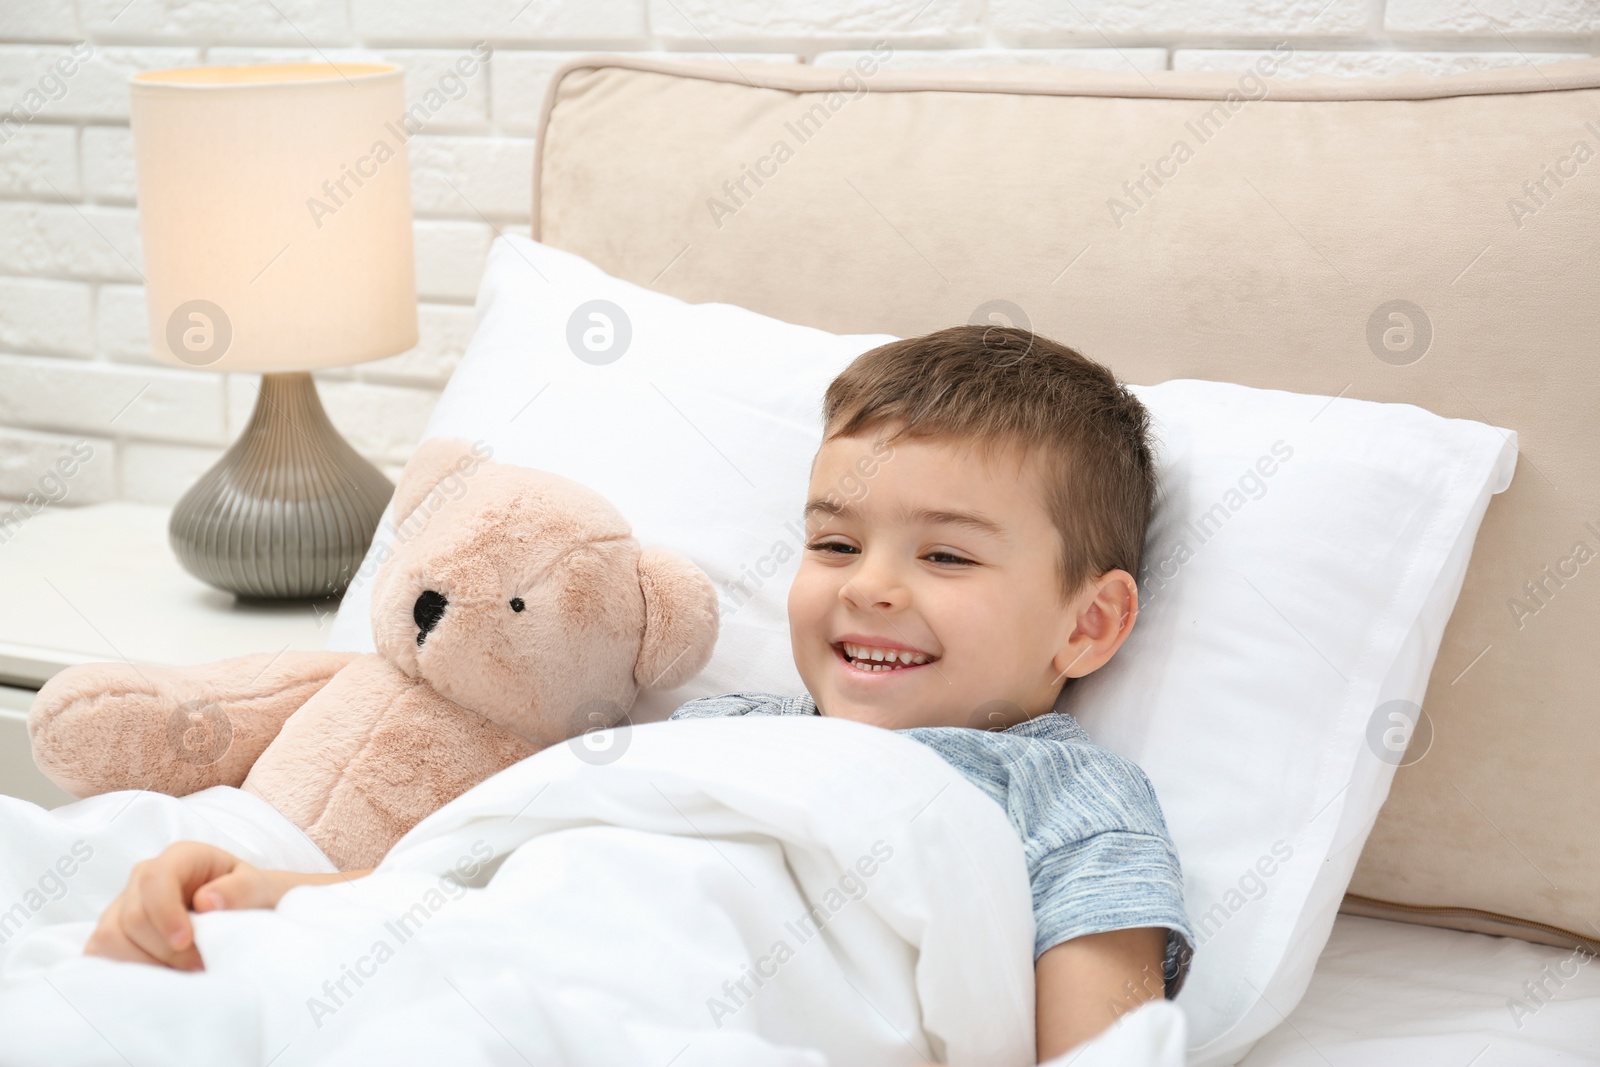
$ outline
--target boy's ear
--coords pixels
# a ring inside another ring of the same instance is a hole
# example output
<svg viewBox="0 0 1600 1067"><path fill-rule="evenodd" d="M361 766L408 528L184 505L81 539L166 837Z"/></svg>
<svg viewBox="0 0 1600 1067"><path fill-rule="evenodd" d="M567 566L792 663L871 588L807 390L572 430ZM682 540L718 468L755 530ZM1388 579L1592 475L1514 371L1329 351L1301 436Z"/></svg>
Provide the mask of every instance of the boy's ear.
<svg viewBox="0 0 1600 1067"><path fill-rule="evenodd" d="M424 441L414 452L401 474L392 502L392 521L397 528L406 521L428 495L450 474L472 469L481 459L470 443L462 439L450 437L437 437Z"/></svg>
<svg viewBox="0 0 1600 1067"><path fill-rule="evenodd" d="M1125 570L1113 569L1090 581L1069 607L1073 617L1071 630L1051 663L1059 678L1084 677L1109 661L1131 633L1138 613L1139 596L1135 579Z"/></svg>

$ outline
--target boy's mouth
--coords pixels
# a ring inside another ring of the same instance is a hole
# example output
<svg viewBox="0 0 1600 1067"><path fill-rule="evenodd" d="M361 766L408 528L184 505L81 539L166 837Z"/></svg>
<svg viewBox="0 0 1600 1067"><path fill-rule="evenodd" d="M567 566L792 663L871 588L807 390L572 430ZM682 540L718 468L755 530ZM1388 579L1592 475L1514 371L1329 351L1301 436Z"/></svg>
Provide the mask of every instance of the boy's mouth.
<svg viewBox="0 0 1600 1067"><path fill-rule="evenodd" d="M910 649L860 644L850 641L841 641L833 644L833 648L849 668L866 673L884 673L909 670L932 663L940 657Z"/></svg>

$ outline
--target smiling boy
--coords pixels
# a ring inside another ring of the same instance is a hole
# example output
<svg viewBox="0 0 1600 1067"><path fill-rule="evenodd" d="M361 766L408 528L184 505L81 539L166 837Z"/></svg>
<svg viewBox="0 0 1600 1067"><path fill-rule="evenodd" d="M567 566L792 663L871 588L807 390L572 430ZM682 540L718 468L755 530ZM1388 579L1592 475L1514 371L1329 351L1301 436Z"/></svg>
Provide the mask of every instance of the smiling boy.
<svg viewBox="0 0 1600 1067"><path fill-rule="evenodd" d="M807 545L787 600L792 650L806 692L796 698L754 693L704 698L680 707L672 719L753 714L821 714L903 731L931 747L1004 808L1024 845L1034 904L1037 1050L1041 1062L1087 1040L1146 999L1175 996L1187 973L1194 938L1183 905L1180 867L1153 790L1137 766L1094 744L1071 717L1051 710L1068 679L1085 676L1109 661L1129 634L1138 611L1136 575L1157 486L1145 409L1106 368L1044 337L1013 328L962 326L886 345L862 355L831 384L824 399L824 438L813 464L806 516ZM844 501L830 486L863 485Z"/></svg>
<svg viewBox="0 0 1600 1067"><path fill-rule="evenodd" d="M1183 906L1181 870L1154 792L1138 766L1093 743L1070 716L1052 710L1064 685L1105 665L1130 633L1139 607L1135 579L1157 485L1146 411L1102 365L1041 336L1011 328L961 326L883 346L860 356L828 387L805 515L807 545L787 600L792 650L806 692L797 696L739 693L690 701L672 719L759 714L824 715L901 731L932 748L1005 810L1023 845L1034 900L1037 1052L1042 1062L1088 1039L1146 999L1176 995L1187 974L1194 938ZM106 911L85 951L116 958L200 968L185 908L272 907L290 887L356 876L257 870L213 846L185 841L137 867L126 890Z"/></svg>

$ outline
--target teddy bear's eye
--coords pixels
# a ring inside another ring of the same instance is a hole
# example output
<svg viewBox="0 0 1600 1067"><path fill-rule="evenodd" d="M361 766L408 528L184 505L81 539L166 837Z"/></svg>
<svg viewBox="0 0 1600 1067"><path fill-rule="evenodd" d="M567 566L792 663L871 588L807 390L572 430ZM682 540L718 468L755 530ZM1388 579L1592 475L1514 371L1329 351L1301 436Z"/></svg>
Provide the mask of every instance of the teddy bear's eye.
<svg viewBox="0 0 1600 1067"><path fill-rule="evenodd" d="M509 601L511 609L515 612L522 612L525 607L524 601L520 598L513 598Z"/></svg>

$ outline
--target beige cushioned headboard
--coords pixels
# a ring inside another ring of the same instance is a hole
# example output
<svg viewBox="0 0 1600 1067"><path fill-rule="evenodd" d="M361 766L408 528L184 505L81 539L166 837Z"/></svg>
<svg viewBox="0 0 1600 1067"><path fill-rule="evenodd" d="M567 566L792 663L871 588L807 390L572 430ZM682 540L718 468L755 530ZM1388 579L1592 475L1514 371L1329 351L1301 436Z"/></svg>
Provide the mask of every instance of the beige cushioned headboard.
<svg viewBox="0 0 1600 1067"><path fill-rule="evenodd" d="M1356 870L1344 910L1566 943L1600 940L1600 560L1600 377L1600 98L1600 60L1437 77L1265 79L1267 97L1236 75L1059 71L872 73L840 93L842 70L589 56L563 67L547 96L535 172L534 237L585 256L612 274L693 301L724 301L832 331L916 334L964 321L989 300L1011 301L1036 330L1079 348L1134 383L1191 377L1416 405L1517 430L1522 451L1513 485L1492 503L1425 699L1435 738L1425 757L1401 768ZM1422 309L1388 319L1391 300Z"/></svg>

